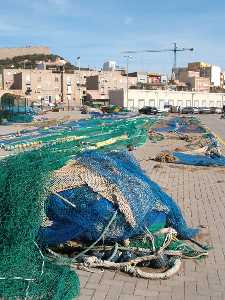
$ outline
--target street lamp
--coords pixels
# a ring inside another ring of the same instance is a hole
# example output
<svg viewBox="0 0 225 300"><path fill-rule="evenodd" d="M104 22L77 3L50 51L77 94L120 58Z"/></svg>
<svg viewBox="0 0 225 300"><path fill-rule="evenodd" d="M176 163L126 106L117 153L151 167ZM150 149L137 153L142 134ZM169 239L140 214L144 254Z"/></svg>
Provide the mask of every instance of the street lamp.
<svg viewBox="0 0 225 300"><path fill-rule="evenodd" d="M78 76L79 80L77 85L77 87L79 83L79 90L78 88L79 94L79 105L82 106L81 99L81 77L80 62L80 56L77 57L77 62L79 73L78 75L79 77Z"/></svg>
<svg viewBox="0 0 225 300"><path fill-rule="evenodd" d="M127 71L126 69L127 73L127 85L126 89L127 95L127 105L128 107L128 102L129 96L128 98L129 89L129 85L128 81L129 77L129 60L133 58L132 56L127 55L123 57L126 58L126 62L127 68L126 66Z"/></svg>
<svg viewBox="0 0 225 300"><path fill-rule="evenodd" d="M64 102L64 76L65 66L66 62L63 60L61 60L59 64L59 68L61 76L61 104L65 103ZM64 109L64 104L63 106L63 111Z"/></svg>

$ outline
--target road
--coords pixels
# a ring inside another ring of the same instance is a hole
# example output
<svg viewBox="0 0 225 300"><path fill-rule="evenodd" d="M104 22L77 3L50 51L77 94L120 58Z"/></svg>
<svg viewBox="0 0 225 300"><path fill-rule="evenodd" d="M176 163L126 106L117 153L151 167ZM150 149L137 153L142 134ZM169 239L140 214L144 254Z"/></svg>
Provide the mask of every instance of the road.
<svg viewBox="0 0 225 300"><path fill-rule="evenodd" d="M220 119L220 115L198 115L199 119L216 135L223 141L223 145L225 146L225 119Z"/></svg>

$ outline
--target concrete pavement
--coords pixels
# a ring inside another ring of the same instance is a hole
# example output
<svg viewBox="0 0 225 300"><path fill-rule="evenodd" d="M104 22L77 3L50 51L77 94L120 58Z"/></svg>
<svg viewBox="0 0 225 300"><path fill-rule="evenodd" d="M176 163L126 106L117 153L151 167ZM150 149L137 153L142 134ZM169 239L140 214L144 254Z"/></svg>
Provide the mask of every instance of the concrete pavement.
<svg viewBox="0 0 225 300"><path fill-rule="evenodd" d="M201 121L203 123L210 129L211 129L213 133L219 137L223 142L223 143L225 147L225 119L220 119L220 115L215 114L212 114L208 115L199 115L198 117Z"/></svg>

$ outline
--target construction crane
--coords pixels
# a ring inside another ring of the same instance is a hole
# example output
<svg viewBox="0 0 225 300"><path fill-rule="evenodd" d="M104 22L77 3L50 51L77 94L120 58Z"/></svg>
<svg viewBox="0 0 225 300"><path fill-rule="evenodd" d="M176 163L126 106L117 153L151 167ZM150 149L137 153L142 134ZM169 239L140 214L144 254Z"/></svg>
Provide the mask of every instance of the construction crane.
<svg viewBox="0 0 225 300"><path fill-rule="evenodd" d="M125 54L129 54L146 53L151 53L168 52L173 52L174 56L174 60L173 69L177 68L177 53L179 52L190 51L194 51L194 48L180 48L178 47L176 42L172 44L175 46L171 49L152 50L148 50L132 51L125 51L121 53Z"/></svg>

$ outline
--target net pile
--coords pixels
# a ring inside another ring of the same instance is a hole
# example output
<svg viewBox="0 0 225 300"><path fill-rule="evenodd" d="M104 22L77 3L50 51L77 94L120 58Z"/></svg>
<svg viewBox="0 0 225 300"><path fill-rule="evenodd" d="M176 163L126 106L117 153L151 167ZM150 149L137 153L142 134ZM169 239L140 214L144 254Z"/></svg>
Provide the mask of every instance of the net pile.
<svg viewBox="0 0 225 300"><path fill-rule="evenodd" d="M174 117L166 121L164 126L161 126L155 129L156 131L161 132L168 132L187 133L205 133L206 131L206 129L202 126L201 126L200 122L197 118L193 117Z"/></svg>
<svg viewBox="0 0 225 300"><path fill-rule="evenodd" d="M47 187L49 183L49 175L52 169L57 168L64 159L60 156L55 155L55 160L49 155L47 150L22 153L0 161L0 234L0 253L1 257L0 266L0 297L7 299L50 299L59 300L63 299L70 300L78 295L79 291L79 281L77 275L68 268L54 264L45 257L36 242L38 231L43 221L44 211L44 205L47 193Z"/></svg>
<svg viewBox="0 0 225 300"><path fill-rule="evenodd" d="M116 211L118 211L118 215L108 231L104 236L104 242L121 241L143 233L143 229L152 225L156 217L161 216L160 220L166 219L167 226L173 227L182 238L186 239L196 235L197 230L188 228L180 210L172 199L160 189L160 187L146 176L133 158L127 152L85 152L67 165L67 175L66 179L63 174L65 170L62 169L55 173L58 190L55 191L54 176L52 186L55 193L49 197L47 209L47 215L49 220L53 222L51 226L45 227L40 230L40 243L53 246L71 240L86 242L92 242L96 240L107 225ZM71 205L69 205L62 199L66 199ZM63 184L60 184L59 175Z"/></svg>
<svg viewBox="0 0 225 300"><path fill-rule="evenodd" d="M118 127L109 119L104 128L101 121L95 120L93 125L86 128L88 121L70 123L68 127L73 129L67 134L68 124L45 131L39 130L31 134L31 131L26 131L21 135L12 138L11 142L17 144L24 143L24 137L30 144L30 139L42 138L42 142L37 149L32 150L33 147L21 148L21 152L0 161L0 220L0 252L1 256L0 267L0 296L9 299L26 298L38 299L71 300L79 294L79 281L75 273L71 271L69 267L54 263L45 256L43 250L37 242L40 238L40 226L47 223L45 213L46 201L53 191L58 192L59 189L67 190L71 183L74 187L75 176L69 177L68 170L65 170L65 182L62 177L63 169L67 167L67 163L75 158L73 157L90 148L98 149L125 148L131 144L135 146L143 144L147 139L147 134L150 122L143 119L137 119L122 123L120 121L119 134L117 133ZM83 205L77 206L82 210L90 202L95 200L95 193L92 200L92 193L87 193L82 187L77 192L80 198L84 197ZM85 135L89 135L89 143L79 143L79 138ZM76 228L74 232L79 232L81 228ZM108 204L102 207L107 211ZM64 235L62 235L63 239L68 240ZM56 181L53 186L53 177ZM48 243L45 239L43 244ZM70 212L65 210L69 216ZM92 135L96 132L100 134ZM22 151L26 149L31 151Z"/></svg>
<svg viewBox="0 0 225 300"><path fill-rule="evenodd" d="M28 130L23 132L19 135L3 136L0 139L0 147L5 150L11 151L14 150L18 151L35 148L45 145L49 146L66 142L74 142L74 145L88 149L99 148L103 147L105 142L109 145L117 145L113 148L118 148L119 145L123 147L129 145L134 145L136 146L141 145L147 141L147 131L151 125L155 123L157 119L133 117L133 118L115 120L113 119L94 119L77 121L61 124L61 125L44 129L39 129L35 131Z"/></svg>
<svg viewBox="0 0 225 300"><path fill-rule="evenodd" d="M225 157L222 155L221 146L219 142L215 136L201 125L201 122L197 118L193 117L176 117L168 120L169 121L164 122L164 126L155 129L156 133L157 131L163 133L164 138L172 139L173 138L178 138L187 142L186 147L188 151L172 151L167 153L163 152L158 154L155 158L155 160L160 162L175 163L187 165L200 166L225 166Z"/></svg>
<svg viewBox="0 0 225 300"><path fill-rule="evenodd" d="M206 249L195 249L191 246L177 239L190 239L198 234L198 229L189 228L186 223L179 208L169 195L163 192L160 187L146 176L133 157L127 152L109 151L88 151L78 156L53 174L51 186L52 193L48 198L46 212L49 222L49 226L42 226L39 232L39 244L46 248L53 247L54 251L48 249L51 256L58 262L71 264L81 269L100 268L106 268L123 271L132 275L153 279L165 279L175 274L181 266L181 259L185 257L194 258L204 257L208 254ZM140 266L158 268L165 268L169 270L161 273L146 273L139 269Z"/></svg>
<svg viewBox="0 0 225 300"><path fill-rule="evenodd" d="M79 263L79 257L84 267L105 264L92 252L88 253L89 249L106 243L110 244L124 241L140 236L150 228L163 228L169 225L176 230L179 237L186 239L196 235L199 230L188 228L180 210L174 201L146 176L132 156L123 151L110 151L114 149L124 149L131 144L135 146L143 144L147 138L149 123L142 119L135 119L128 122L131 126L127 128L127 122L120 124L120 137L126 135L130 138L124 143L122 139L114 141L114 130L119 127L113 127L111 119L108 126L98 128L97 124L102 124L101 120L94 120L98 132L107 128L107 138L100 136L92 136L92 127L84 128L86 120L80 123L74 123L72 128L73 135L64 135L68 129L67 125L50 129L44 136L45 140L38 149L22 152L8 157L0 161L0 214L1 218L0 229L0 297L7 299L38 299L71 300L79 294L79 281L77 275L69 268L74 262ZM49 246L57 246L74 240L84 245L72 260L63 258L59 260L45 254ZM85 131L90 137L89 144L78 143L77 136L82 137ZM175 266L179 265L180 259L176 259ZM129 271L134 275L134 268ZM39 138L41 132L36 132ZM140 245L145 244L141 240ZM120 268L121 264L115 267Z"/></svg>
<svg viewBox="0 0 225 300"><path fill-rule="evenodd" d="M176 163L188 165L201 166L221 166L221 167L225 166L225 157L223 156L219 156L215 155L215 156L206 155L192 154L188 154L180 152L174 152L173 155L176 159Z"/></svg>

